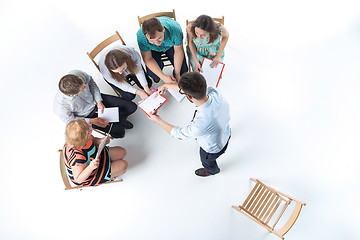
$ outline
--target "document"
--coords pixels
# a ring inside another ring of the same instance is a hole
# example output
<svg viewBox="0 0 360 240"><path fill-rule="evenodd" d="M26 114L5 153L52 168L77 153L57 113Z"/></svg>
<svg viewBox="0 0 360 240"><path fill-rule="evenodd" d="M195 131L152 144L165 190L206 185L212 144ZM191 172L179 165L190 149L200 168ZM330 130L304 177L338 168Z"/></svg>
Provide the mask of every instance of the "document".
<svg viewBox="0 0 360 240"><path fill-rule="evenodd" d="M98 110L98 117L105 120L109 122L119 122L119 111L118 107L112 107L108 108L104 108L104 112L102 114L100 110Z"/></svg>
<svg viewBox="0 0 360 240"><path fill-rule="evenodd" d="M179 91L171 89L167 89L168 92L179 102L180 102L184 99L185 95L179 93Z"/></svg>
<svg viewBox="0 0 360 240"><path fill-rule="evenodd" d="M203 75L207 83L207 86L215 87L219 87L218 86L225 64L223 63L219 63L217 67L214 68L210 66L210 63L213 61L210 59L205 57L203 60L201 68L202 68L201 74Z"/></svg>
<svg viewBox="0 0 360 240"><path fill-rule="evenodd" d="M99 159L101 153L104 148L109 137L110 132L112 128L113 124L111 124L108 132L106 135L106 136L103 141L102 141L98 147L97 153L95 159Z"/></svg>
<svg viewBox="0 0 360 240"><path fill-rule="evenodd" d="M151 95L146 99L140 102L139 102L138 106L147 114L148 118L152 112L156 112L168 99L162 95L157 93L154 93Z"/></svg>

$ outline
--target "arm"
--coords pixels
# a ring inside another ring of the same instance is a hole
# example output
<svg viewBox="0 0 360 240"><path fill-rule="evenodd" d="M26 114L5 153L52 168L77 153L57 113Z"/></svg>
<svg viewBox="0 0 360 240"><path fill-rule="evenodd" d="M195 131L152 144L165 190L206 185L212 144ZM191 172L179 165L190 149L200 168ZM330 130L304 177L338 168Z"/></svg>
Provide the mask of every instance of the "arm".
<svg viewBox="0 0 360 240"><path fill-rule="evenodd" d="M184 57L184 51L182 43L181 45L175 46L174 47L174 59L175 77L178 82L180 79L180 72L182 64Z"/></svg>
<svg viewBox="0 0 360 240"><path fill-rule="evenodd" d="M197 54L194 42L193 43L193 38L195 38L195 37L191 31L191 24L189 24L186 29L187 33L188 41L188 45L191 52L192 57L195 63L195 71L201 71L201 66L197 57Z"/></svg>
<svg viewBox="0 0 360 240"><path fill-rule="evenodd" d="M87 167L85 167L85 164L81 164L77 163L73 166L71 168L73 173L74 181L80 184L81 183L85 181L98 166L99 164L99 160L97 159L93 159Z"/></svg>
<svg viewBox="0 0 360 240"><path fill-rule="evenodd" d="M152 114L151 116L150 114L150 119L160 125L167 133L171 135L171 132L174 127L174 126L168 123L161 118L161 117L156 114Z"/></svg>
<svg viewBox="0 0 360 240"><path fill-rule="evenodd" d="M220 61L222 55L225 47L229 38L229 33L225 27L223 25L222 32L221 41L219 49L217 54L213 60L211 64L212 67L216 67Z"/></svg>
<svg viewBox="0 0 360 240"><path fill-rule="evenodd" d="M151 54L151 50L150 50L146 52L141 51L141 54L146 66L156 75L165 82L172 82L171 77L167 75L164 74L160 68L157 63L153 58Z"/></svg>

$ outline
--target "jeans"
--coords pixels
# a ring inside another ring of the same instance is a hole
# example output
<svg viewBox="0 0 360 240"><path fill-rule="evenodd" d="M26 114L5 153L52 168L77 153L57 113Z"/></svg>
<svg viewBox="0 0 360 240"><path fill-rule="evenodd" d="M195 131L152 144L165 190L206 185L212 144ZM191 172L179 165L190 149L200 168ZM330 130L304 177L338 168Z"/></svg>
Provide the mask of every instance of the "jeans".
<svg viewBox="0 0 360 240"><path fill-rule="evenodd" d="M111 130L110 135L115 138L120 138L124 137L125 131L125 129L123 125L125 122L127 117L136 111L137 107L138 106L134 103L130 101L117 97L110 95L105 94L101 94L103 101L102 101L105 107L119 107L119 122L117 123L113 123L113 126ZM109 130L110 124L104 128L100 127L96 125L92 125L93 129L97 129L107 133ZM87 117L89 118L93 118L98 117L97 110L98 110L96 105L94 109Z"/></svg>
<svg viewBox="0 0 360 240"><path fill-rule="evenodd" d="M163 69L164 65L164 64L161 60L161 56L163 53L167 54L166 55L169 59L172 65L174 66L174 47L169 48L166 52L159 52L151 50L151 52L152 56L159 66L161 70ZM180 77L183 73L188 72L188 68L185 55L184 56L182 64L180 71ZM159 76L155 75L146 65L147 74L148 73L150 77L154 79L155 78Z"/></svg>
<svg viewBox="0 0 360 240"><path fill-rule="evenodd" d="M213 174L220 172L220 170L218 166L216 161L218 157L225 153L226 149L227 149L230 138L229 136L229 139L224 147L220 152L216 153L208 153L200 147L200 156L203 167L210 173Z"/></svg>

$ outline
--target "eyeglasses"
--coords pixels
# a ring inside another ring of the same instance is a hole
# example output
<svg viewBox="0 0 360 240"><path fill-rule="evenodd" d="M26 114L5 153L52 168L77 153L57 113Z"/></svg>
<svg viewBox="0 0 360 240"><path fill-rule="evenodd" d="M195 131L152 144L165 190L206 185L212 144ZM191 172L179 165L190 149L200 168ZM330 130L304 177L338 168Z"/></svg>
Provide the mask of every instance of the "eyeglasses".
<svg viewBox="0 0 360 240"><path fill-rule="evenodd" d="M179 89L179 93L183 95L186 94L180 87Z"/></svg>

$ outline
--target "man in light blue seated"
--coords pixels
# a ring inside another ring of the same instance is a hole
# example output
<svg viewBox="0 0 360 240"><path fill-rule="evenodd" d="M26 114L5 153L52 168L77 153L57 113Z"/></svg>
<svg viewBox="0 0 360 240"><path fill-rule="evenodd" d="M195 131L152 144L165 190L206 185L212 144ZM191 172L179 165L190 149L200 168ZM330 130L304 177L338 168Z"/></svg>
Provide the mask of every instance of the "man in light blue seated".
<svg viewBox="0 0 360 240"><path fill-rule="evenodd" d="M169 88L174 90L178 90L181 94L185 94L188 100L196 106L193 118L187 126L181 127L173 126L165 121L156 114L150 115L150 119L157 123L162 127L173 137L181 140L190 138L196 140L200 146L200 157L203 167L196 170L194 174L204 177L216 174L220 172L220 170L216 162L217 158L225 152L227 148L231 134L229 123L230 118L229 111L229 105L220 92L216 89L211 87L207 88L206 82L203 76L197 72L184 73L178 83L167 83L159 87L158 89L161 94Z"/></svg>
<svg viewBox="0 0 360 240"><path fill-rule="evenodd" d="M165 75L162 71L164 65L161 59L161 55L165 53L174 67L173 75L177 81L180 80L180 76L188 70L184 54L183 43L183 34L180 25L174 20L168 17L161 17L157 18L151 18L144 21L137 33L137 38L138 44L141 54L146 66L146 69L150 77L153 78L156 83L161 79L166 83L171 83L172 81L171 76Z"/></svg>

